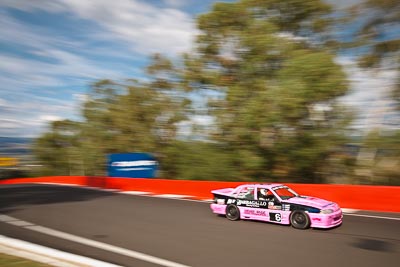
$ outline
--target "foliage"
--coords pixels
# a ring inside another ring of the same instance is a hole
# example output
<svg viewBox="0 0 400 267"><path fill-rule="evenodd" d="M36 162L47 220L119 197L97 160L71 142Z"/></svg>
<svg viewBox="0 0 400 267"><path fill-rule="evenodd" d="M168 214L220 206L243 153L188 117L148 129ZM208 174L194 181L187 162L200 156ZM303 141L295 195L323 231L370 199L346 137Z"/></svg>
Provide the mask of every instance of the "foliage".
<svg viewBox="0 0 400 267"><path fill-rule="evenodd" d="M164 172L167 178L174 177L179 179L192 180L222 180L233 181L239 179L234 164L235 155L231 153L228 149L222 146L206 142L196 141L187 142L181 141L176 141L174 145L165 150L165 160L161 161L164 167Z"/></svg>
<svg viewBox="0 0 400 267"><path fill-rule="evenodd" d="M400 111L400 36L398 30L400 26L400 2L396 0L367 0L351 7L351 15L356 19L363 17L361 29L354 35L356 46L366 48L367 52L362 54L359 59L359 65L364 68L378 68L384 65L397 72L397 79L394 85L392 95L393 99L399 104L397 106ZM368 16L363 16L363 14L368 14Z"/></svg>
<svg viewBox="0 0 400 267"><path fill-rule="evenodd" d="M398 31L400 24L400 2L395 0L365 0L351 7L349 16L360 25L360 29L353 35L355 47L363 51L359 58L359 65L363 68L373 69L375 71L388 70L397 74L397 78L391 87L392 91L387 97L392 98L397 104L397 109L400 111L400 36ZM388 131L384 129L373 129L360 144L361 149L356 161L354 182L376 184L393 184L398 185L400 180L399 171L400 153L399 155L400 148L398 142L400 136L398 131ZM381 88L376 88L376 90L381 90Z"/></svg>
<svg viewBox="0 0 400 267"><path fill-rule="evenodd" d="M140 84L135 81L127 81L124 85L108 80L102 80L93 84L88 99L84 104L82 110L84 121L80 123L68 121L54 122L49 132L40 137L37 141L35 147L35 153L41 161L45 163L46 168L42 171L53 173L53 175L61 174L78 175L105 175L107 155L111 153L120 153L136 151L144 151L156 154L176 139L177 124L184 116L180 106L183 100L178 98L173 98L161 89L151 87L147 84Z"/></svg>
<svg viewBox="0 0 400 267"><path fill-rule="evenodd" d="M309 22L318 19L323 19L329 10L326 5L318 1L293 1L292 6L276 1L243 1L236 3L217 3L212 11L199 17L198 24L201 31L197 41L198 54L186 60L187 72L185 77L193 90L211 89L224 96L209 100L210 113L216 118L217 130L212 134L212 139L231 148L238 157L235 159L239 177L254 177L276 179L280 178L315 182L321 181L322 168L331 154L345 141L343 130L348 121L345 114L335 102L336 97L343 95L347 90L346 78L340 66L334 63L334 56L317 46L313 45L312 41L299 35L304 32L312 32ZM300 7L295 11L291 8L297 5ZM268 14L280 14L277 18Z"/></svg>
<svg viewBox="0 0 400 267"><path fill-rule="evenodd" d="M363 146L359 154L355 171L355 181L366 184L377 184L400 185L400 131L390 132L383 132L376 130L368 134L363 142Z"/></svg>
<svg viewBox="0 0 400 267"><path fill-rule="evenodd" d="M161 177L178 179L231 180L270 180L312 182L323 182L333 158L346 142L345 130L351 118L348 112L336 102L337 97L344 95L348 89L345 75L340 66L334 62L334 56L326 42L315 42L330 26L329 14L332 9L322 0L289 0L284 2L275 0L243 0L235 3L216 3L211 11L198 17L197 24L200 32L196 41L196 52L184 55L176 64L159 54L153 56L147 70L146 82L130 80L122 82L103 80L93 83L88 99L82 107L83 122L64 121L53 123L50 130L37 140L36 154L51 174L67 174L104 175L106 155L115 152L151 152L161 161ZM193 116L211 116L210 125L201 131L191 128L192 135L180 137L180 126L192 123Z"/></svg>

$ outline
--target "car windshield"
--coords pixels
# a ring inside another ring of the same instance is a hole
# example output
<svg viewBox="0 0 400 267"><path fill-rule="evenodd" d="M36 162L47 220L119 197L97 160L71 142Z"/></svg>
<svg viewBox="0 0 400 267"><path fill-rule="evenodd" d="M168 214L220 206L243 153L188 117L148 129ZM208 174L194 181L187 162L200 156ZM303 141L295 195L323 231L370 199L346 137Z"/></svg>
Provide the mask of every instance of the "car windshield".
<svg viewBox="0 0 400 267"><path fill-rule="evenodd" d="M296 192L291 189L287 187L278 187L273 189L276 194L283 200L290 199L290 198L299 196Z"/></svg>

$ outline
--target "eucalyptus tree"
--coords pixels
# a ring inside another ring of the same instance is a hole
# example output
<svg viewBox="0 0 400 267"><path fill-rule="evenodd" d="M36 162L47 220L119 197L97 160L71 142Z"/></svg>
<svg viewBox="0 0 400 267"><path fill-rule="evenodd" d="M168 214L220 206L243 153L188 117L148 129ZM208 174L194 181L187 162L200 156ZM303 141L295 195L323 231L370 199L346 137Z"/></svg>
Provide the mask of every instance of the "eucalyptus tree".
<svg viewBox="0 0 400 267"><path fill-rule="evenodd" d="M330 38L322 38L323 30L329 28L331 7L323 1L314 0L290 1L262 0L245 0L232 3L216 3L211 11L198 17L197 24L200 31L196 43L196 53L185 56L185 68L182 75L189 90L198 91L206 90L215 92L209 94L208 108L215 120L215 129L210 135L212 140L226 147L226 152L234 155L238 176L242 179L248 177L259 179L281 179L314 182L321 181L326 164L330 156L336 153L345 142L345 128L349 121L348 113L337 102L337 97L344 95L348 90L345 74L340 66L334 62L335 57L328 44Z"/></svg>

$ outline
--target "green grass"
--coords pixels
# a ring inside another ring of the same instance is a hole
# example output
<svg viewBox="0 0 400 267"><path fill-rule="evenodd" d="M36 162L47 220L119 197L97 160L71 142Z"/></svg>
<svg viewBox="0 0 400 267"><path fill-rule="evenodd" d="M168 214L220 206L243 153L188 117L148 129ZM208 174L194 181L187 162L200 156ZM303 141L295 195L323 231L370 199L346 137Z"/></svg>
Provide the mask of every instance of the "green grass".
<svg viewBox="0 0 400 267"><path fill-rule="evenodd" d="M49 265L31 261L26 259L13 256L5 254L0 253L0 266L3 267L52 267Z"/></svg>

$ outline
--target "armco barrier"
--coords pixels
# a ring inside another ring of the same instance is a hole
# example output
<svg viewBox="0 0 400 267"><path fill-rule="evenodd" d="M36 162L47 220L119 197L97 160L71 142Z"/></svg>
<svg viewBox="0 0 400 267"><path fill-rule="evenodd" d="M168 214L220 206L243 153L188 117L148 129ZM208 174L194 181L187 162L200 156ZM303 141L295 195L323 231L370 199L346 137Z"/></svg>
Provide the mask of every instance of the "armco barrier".
<svg viewBox="0 0 400 267"><path fill-rule="evenodd" d="M0 180L0 184L45 183L65 184L83 186L87 186L108 189L114 189L122 191L139 191L148 192L152 194L172 194L185 195L195 199L208 199L212 198L210 191L214 189L229 187L233 188L245 182L196 181L185 180L150 179L132 178L89 177L83 176L53 176L51 177L25 178ZM377 211L396 212L400 212L400 186L381 186L359 185L343 185L321 184L298 184L284 183L303 195L308 195L327 199L338 203L341 207L346 208Z"/></svg>

